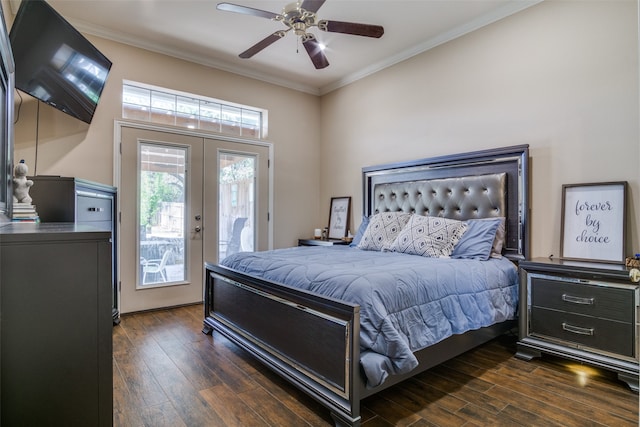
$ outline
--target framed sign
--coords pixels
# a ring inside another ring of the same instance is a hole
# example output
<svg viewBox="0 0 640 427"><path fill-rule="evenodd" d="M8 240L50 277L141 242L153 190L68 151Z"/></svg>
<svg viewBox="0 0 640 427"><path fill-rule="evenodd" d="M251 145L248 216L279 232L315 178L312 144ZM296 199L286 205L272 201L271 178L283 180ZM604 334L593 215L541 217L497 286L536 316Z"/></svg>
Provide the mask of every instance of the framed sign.
<svg viewBox="0 0 640 427"><path fill-rule="evenodd" d="M562 211L561 244L560 248L561 258L567 259L616 263L624 263L625 258L626 210L626 202L627 182L608 182L604 183L574 184L563 185L562 192Z"/></svg>
<svg viewBox="0 0 640 427"><path fill-rule="evenodd" d="M350 205L351 197L333 197L331 201L329 221L329 225L328 238L333 239L341 239L347 236L350 214Z"/></svg>

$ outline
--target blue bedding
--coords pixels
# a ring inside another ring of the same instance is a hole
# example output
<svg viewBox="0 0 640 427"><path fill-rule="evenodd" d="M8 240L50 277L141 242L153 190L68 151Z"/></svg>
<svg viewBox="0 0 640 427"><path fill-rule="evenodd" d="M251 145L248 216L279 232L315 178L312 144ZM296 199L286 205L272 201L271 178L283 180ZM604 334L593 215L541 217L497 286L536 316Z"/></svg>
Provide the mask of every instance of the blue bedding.
<svg viewBox="0 0 640 427"><path fill-rule="evenodd" d="M464 259L430 258L399 253L366 251L346 246L328 247L299 247L260 252L248 252L231 255L222 261L221 265L246 273L360 305L360 322L361 364L367 377L367 387L374 387L382 383L389 375L407 373L419 364L413 352L434 344L454 334L459 334L514 318L518 302L518 275L515 265L505 258L484 261Z"/></svg>

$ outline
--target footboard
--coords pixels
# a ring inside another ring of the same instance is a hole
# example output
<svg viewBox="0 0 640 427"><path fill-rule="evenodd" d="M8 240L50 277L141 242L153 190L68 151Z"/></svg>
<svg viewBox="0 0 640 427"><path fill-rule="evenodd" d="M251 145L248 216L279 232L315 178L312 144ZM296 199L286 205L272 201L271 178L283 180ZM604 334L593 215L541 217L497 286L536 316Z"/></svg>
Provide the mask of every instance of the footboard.
<svg viewBox="0 0 640 427"><path fill-rule="evenodd" d="M204 333L210 333L215 329L248 351L266 365L329 409L337 425L360 425L359 334L359 306L328 298L276 283L256 278L216 265L207 263L205 267L205 308Z"/></svg>

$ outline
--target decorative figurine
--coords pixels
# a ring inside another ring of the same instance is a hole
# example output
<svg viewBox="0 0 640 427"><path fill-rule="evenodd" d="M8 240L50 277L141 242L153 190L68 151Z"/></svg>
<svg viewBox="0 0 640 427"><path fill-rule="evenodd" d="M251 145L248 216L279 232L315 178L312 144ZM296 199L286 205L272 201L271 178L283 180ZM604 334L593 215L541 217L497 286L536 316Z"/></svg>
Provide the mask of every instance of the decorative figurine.
<svg viewBox="0 0 640 427"><path fill-rule="evenodd" d="M15 166L14 171L15 176L13 180L13 198L14 202L23 203L31 203L32 199L29 195L29 190L32 185L33 187L33 181L28 179L27 178L28 168L24 160L20 160L20 162Z"/></svg>

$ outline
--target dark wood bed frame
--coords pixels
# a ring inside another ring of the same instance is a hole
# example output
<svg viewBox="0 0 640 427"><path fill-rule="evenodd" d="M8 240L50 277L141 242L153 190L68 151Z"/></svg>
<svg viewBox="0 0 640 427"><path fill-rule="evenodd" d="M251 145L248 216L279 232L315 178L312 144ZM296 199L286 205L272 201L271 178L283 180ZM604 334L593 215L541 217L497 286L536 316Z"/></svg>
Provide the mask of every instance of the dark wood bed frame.
<svg viewBox="0 0 640 427"><path fill-rule="evenodd" d="M360 367L359 324L359 305L321 296L278 283L240 273L212 263L205 263L205 316L203 333L210 334L215 329L294 385L328 408L337 426L360 426L360 401L365 398L486 342L514 328L516 321L509 321L450 337L434 345L416 352L420 365L409 373L390 377L381 385L372 389L367 387ZM529 229L527 220L528 206L528 145L515 146L371 167L363 168L363 213L370 216L375 210L374 192L376 185L500 173L505 173L507 181L506 220L506 241L503 254L515 262L528 258Z"/></svg>

